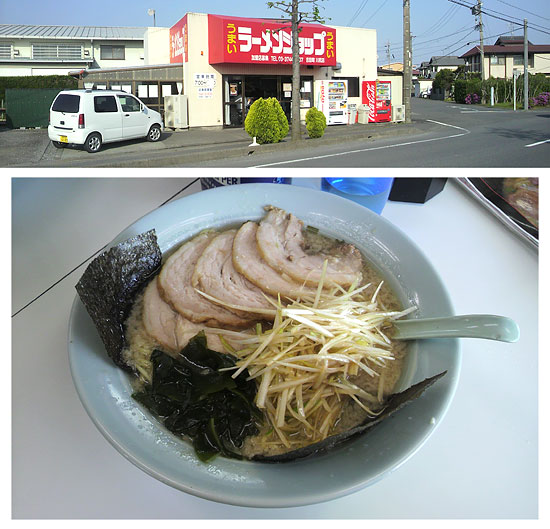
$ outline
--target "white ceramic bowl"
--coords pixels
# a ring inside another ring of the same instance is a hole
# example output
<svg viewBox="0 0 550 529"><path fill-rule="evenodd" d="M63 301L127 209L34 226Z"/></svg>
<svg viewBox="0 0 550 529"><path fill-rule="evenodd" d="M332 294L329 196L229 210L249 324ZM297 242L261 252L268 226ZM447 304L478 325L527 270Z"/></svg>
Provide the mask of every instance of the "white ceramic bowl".
<svg viewBox="0 0 550 529"><path fill-rule="evenodd" d="M77 296L72 307L69 328L69 359L74 382L84 407L101 432L121 454L150 475L179 490L210 500L237 505L257 507L283 507L304 505L335 499L371 485L401 465L423 445L443 419L457 386L461 360L458 339L426 340L412 343L406 371L400 383L401 389L445 370L447 374L416 400L364 436L345 443L324 455L288 463L272 464L217 458L207 464L198 461L191 446L173 435L131 398L132 390L128 376L114 365L108 357L92 321ZM438 275L419 248L391 223L361 206L331 194L295 186L268 184L246 184L208 190L172 202L139 219L116 238L113 245L154 227L162 252L166 251L204 229L258 219L263 215L263 207L270 204L283 208L330 236L352 242L374 263L407 307L414 303L419 309L413 317L434 317L454 314L449 297Z"/></svg>

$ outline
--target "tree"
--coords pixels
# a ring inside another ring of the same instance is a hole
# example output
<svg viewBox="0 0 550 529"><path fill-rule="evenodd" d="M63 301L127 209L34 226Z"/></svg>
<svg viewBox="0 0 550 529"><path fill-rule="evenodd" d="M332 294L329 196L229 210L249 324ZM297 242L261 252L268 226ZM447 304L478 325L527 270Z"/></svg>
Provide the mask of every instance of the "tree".
<svg viewBox="0 0 550 529"><path fill-rule="evenodd" d="M433 88L439 88L445 91L450 90L455 80L455 72L449 69L443 69L436 73L433 83Z"/></svg>
<svg viewBox="0 0 550 529"><path fill-rule="evenodd" d="M301 137L300 106L300 69L299 40L300 24L310 22L324 23L325 22L320 15L319 4L326 0L281 0L283 1L267 2L268 8L274 8L290 16L290 20L283 20L290 23L292 39L292 99L291 103L292 117L291 121L292 141L298 141ZM299 9L306 4L310 4L307 10Z"/></svg>

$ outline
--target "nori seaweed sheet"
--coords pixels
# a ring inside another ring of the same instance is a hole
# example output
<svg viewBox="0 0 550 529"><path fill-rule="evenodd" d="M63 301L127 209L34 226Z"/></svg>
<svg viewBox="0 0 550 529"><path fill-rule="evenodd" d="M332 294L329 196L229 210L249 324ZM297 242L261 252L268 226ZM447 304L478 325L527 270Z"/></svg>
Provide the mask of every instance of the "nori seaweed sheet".
<svg viewBox="0 0 550 529"><path fill-rule="evenodd" d="M124 331L124 324L135 297L160 268L162 256L154 229L126 240L102 253L91 262L76 285L76 289L95 325L110 357L120 368L131 369L123 362L121 353L125 344Z"/></svg>
<svg viewBox="0 0 550 529"><path fill-rule="evenodd" d="M368 418L361 424L344 432L329 437L321 441L308 446L277 455L269 456L256 455L251 460L271 463L286 462L308 457L319 454L331 449L336 445L359 435L367 433L371 428L378 424L413 400L417 398L430 386L440 378L445 375L447 371L424 380L412 386L400 393L393 394L389 398L385 409L378 417L372 418Z"/></svg>

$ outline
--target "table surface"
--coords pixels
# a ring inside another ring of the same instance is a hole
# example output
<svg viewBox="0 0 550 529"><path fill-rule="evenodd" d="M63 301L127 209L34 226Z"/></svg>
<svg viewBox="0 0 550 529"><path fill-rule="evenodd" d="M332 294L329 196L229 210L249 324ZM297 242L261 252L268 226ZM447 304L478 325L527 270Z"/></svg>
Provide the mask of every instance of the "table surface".
<svg viewBox="0 0 550 529"><path fill-rule="evenodd" d="M388 202L382 215L413 239L439 272L451 296L456 314L487 313L511 317L521 326L521 340L516 344L462 339L463 363L457 393L443 422L417 454L382 481L351 495L318 505L281 509L255 509L218 504L183 493L150 477L121 456L100 434L81 405L70 375L67 351L67 333L70 309L75 295L74 286L89 260L133 221L167 202L202 190L198 178L12 178L12 518L71 519L231 519L536 518L538 514L538 255L451 180L440 193L425 204ZM297 185L318 186L319 178L293 179Z"/></svg>

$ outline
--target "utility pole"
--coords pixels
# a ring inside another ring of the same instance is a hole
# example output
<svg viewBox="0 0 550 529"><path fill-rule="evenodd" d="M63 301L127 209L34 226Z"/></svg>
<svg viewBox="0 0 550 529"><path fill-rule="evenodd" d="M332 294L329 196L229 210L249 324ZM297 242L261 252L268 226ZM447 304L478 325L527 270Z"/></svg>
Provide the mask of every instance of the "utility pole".
<svg viewBox="0 0 550 529"><path fill-rule="evenodd" d="M299 60L299 0L292 0L291 7L291 22L292 54L293 58L292 65L292 88L291 111L291 135L292 141L297 141L301 139L301 130L300 109L301 105L300 98L301 68Z"/></svg>
<svg viewBox="0 0 550 529"><path fill-rule="evenodd" d="M484 52L483 22L482 21L482 4L481 0L477 0L477 6L472 7L472 13L478 17L478 26L480 34L480 62L481 60L480 67L481 77L482 81L485 80Z"/></svg>
<svg viewBox="0 0 550 529"><path fill-rule="evenodd" d="M529 110L529 42L527 39L527 20L525 17L523 20L523 110Z"/></svg>
<svg viewBox="0 0 550 529"><path fill-rule="evenodd" d="M405 123L411 123L411 96L412 74L411 40L410 25L410 0L403 0L403 102L405 110Z"/></svg>
<svg viewBox="0 0 550 529"><path fill-rule="evenodd" d="M388 68L391 63L390 43L390 42L389 39L386 45L387 53L387 60Z"/></svg>

